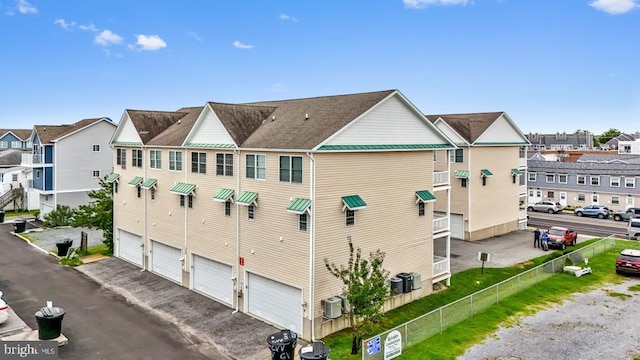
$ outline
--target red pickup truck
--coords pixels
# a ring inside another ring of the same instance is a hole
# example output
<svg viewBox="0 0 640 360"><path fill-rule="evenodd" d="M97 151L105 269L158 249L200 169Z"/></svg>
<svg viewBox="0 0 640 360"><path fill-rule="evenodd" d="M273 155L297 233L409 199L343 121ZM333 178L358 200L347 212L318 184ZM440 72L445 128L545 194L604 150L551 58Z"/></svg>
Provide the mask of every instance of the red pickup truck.
<svg viewBox="0 0 640 360"><path fill-rule="evenodd" d="M548 246L562 249L562 250L566 249L566 245L575 245L577 240L578 232L570 230L564 227L554 226L547 231L548 242Z"/></svg>

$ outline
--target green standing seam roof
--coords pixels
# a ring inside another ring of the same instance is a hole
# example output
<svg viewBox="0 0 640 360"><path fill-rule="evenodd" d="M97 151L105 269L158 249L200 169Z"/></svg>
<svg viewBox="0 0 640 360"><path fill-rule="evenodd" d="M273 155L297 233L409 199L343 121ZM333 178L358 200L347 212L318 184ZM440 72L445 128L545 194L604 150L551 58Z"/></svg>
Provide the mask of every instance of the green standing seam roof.
<svg viewBox="0 0 640 360"><path fill-rule="evenodd" d="M381 144L379 145L323 145L318 148L318 150L392 150L405 149L409 150L428 149L452 149L455 147L450 144Z"/></svg>
<svg viewBox="0 0 640 360"><path fill-rule="evenodd" d="M294 198L289 204L287 208L287 212L298 214L302 214L306 212L310 208L311 204L312 203L310 199L298 198Z"/></svg>
<svg viewBox="0 0 640 360"><path fill-rule="evenodd" d="M487 169L481 169L481 175L487 177L489 177L493 175L493 173Z"/></svg>
<svg viewBox="0 0 640 360"><path fill-rule="evenodd" d="M519 169L515 168L514 168L510 171L515 175L522 175L522 173Z"/></svg>
<svg viewBox="0 0 640 360"><path fill-rule="evenodd" d="M416 197L417 195L419 201L426 203L427 202L433 202L437 199L435 197L430 191L426 190L418 190L420 191L416 191Z"/></svg>
<svg viewBox="0 0 640 360"><path fill-rule="evenodd" d="M186 183L178 182L169 190L172 194L173 193L181 195L192 195L196 187L196 185L194 184L190 184Z"/></svg>
<svg viewBox="0 0 640 360"><path fill-rule="evenodd" d="M104 180L108 183L112 183L118 180L120 175L117 173L113 173L109 175L108 175L106 179Z"/></svg>
<svg viewBox="0 0 640 360"><path fill-rule="evenodd" d="M244 191L246 192L242 192L236 201L237 204L247 206L252 205L256 205L255 202L258 196L258 192L254 192Z"/></svg>
<svg viewBox="0 0 640 360"><path fill-rule="evenodd" d="M225 202L232 198L234 191L235 190L231 189L222 188L215 194L213 200L219 202Z"/></svg>
<svg viewBox="0 0 640 360"><path fill-rule="evenodd" d="M136 186L140 185L141 182L142 184L143 179L142 177L136 176L127 184L131 186Z"/></svg>
<svg viewBox="0 0 640 360"><path fill-rule="evenodd" d="M344 202L343 212L345 207L349 209L350 210L357 210L366 208L366 204L362 198L358 195L352 195L348 196L343 196L342 199L343 204Z"/></svg>
<svg viewBox="0 0 640 360"><path fill-rule="evenodd" d="M141 187L145 189L149 189L156 186L157 181L158 180L153 178L149 178L141 184Z"/></svg>
<svg viewBox="0 0 640 360"><path fill-rule="evenodd" d="M467 170L456 170L455 173L455 177L458 178L468 178L469 176L469 171Z"/></svg>

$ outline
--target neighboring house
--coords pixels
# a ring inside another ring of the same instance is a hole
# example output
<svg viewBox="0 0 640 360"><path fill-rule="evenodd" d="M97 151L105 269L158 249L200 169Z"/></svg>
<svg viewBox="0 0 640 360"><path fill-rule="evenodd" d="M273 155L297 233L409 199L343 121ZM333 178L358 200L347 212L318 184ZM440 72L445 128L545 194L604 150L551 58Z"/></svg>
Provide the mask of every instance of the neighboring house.
<svg viewBox="0 0 640 360"><path fill-rule="evenodd" d="M584 161L566 162L528 160L528 202L533 203L543 200L558 202L564 206L572 206L577 207L587 205L596 204L608 206L613 211L625 210L640 203L640 185L638 181L640 174L640 165L637 159L621 159L615 160L613 155L597 155L585 156Z"/></svg>
<svg viewBox="0 0 640 360"><path fill-rule="evenodd" d="M30 137L32 130L28 129L0 129L0 151L5 150L13 149L20 150L27 150L31 148Z"/></svg>
<svg viewBox="0 0 640 360"><path fill-rule="evenodd" d="M12 168L21 164L23 154L29 154L31 150L9 149L8 150L0 151L0 169Z"/></svg>
<svg viewBox="0 0 640 360"><path fill-rule="evenodd" d="M4 211L11 210L30 210L27 193L24 189L28 183L28 169L21 166L16 166L16 167L0 169L0 180L1 184L0 191L0 210Z"/></svg>
<svg viewBox="0 0 640 360"><path fill-rule="evenodd" d="M637 138L637 139L629 141L619 141L618 146L618 153L621 154L625 154L640 155L640 138Z"/></svg>
<svg viewBox="0 0 640 360"><path fill-rule="evenodd" d="M434 283L450 279L448 213L435 212L434 203L448 205L450 193L447 161L434 161L434 150L450 150L456 147L397 90L378 92L242 104L207 103L202 107L181 109L174 112L125 110L113 138L114 172L106 179L114 183L114 255L229 306L282 328L292 329L305 339L319 338L349 326L346 316L340 316L340 299L344 286L326 270L324 259L347 266L349 236L365 257L378 248L386 253L384 267L393 275L400 273L416 274L403 292L388 302L387 310L432 293ZM433 242L440 241L447 254L436 255Z"/></svg>
<svg viewBox="0 0 640 360"><path fill-rule="evenodd" d="M633 141L637 138L640 138L640 134L636 132L636 134L621 134L611 139L605 143L600 145L600 148L604 150L617 150L619 146L619 142L622 141Z"/></svg>
<svg viewBox="0 0 640 360"><path fill-rule="evenodd" d="M524 135L531 144L531 150L576 150L580 149L584 150L593 149L593 134L586 134L582 133L578 134L568 134L564 132L553 134L528 133Z"/></svg>
<svg viewBox="0 0 640 360"><path fill-rule="evenodd" d="M55 209L57 205L64 205L72 208L89 203L88 192L100 189L100 179L112 172L112 152L110 146L110 140L117 126L108 118L85 119L69 125L37 125L33 128L31 136L32 149L31 154L22 155L22 166L29 168L29 183L27 189L30 204L37 200L40 217Z"/></svg>
<svg viewBox="0 0 640 360"><path fill-rule="evenodd" d="M451 162L450 182L452 190L450 210L451 230L451 237L469 240L477 240L507 233L527 226L526 205L526 180L524 176L527 162L525 149L529 144L524 135L504 111L488 113L455 114L447 115L426 115L429 119L460 148L450 152L450 158L442 151L437 151L438 160ZM443 211L443 204L436 202L436 209Z"/></svg>

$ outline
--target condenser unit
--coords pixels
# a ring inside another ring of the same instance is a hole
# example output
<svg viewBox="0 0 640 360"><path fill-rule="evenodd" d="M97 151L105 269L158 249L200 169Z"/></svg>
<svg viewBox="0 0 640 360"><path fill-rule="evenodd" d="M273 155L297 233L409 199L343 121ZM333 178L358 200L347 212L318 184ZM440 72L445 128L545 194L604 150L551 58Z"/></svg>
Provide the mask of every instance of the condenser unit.
<svg viewBox="0 0 640 360"><path fill-rule="evenodd" d="M348 313L352 310L350 310L350 305L347 299L346 295L338 295L337 297L341 299L342 312L344 313Z"/></svg>
<svg viewBox="0 0 640 360"><path fill-rule="evenodd" d="M342 314L341 308L342 306L342 300L337 297L332 297L322 300L323 311L323 315L327 318L332 319L339 318Z"/></svg>

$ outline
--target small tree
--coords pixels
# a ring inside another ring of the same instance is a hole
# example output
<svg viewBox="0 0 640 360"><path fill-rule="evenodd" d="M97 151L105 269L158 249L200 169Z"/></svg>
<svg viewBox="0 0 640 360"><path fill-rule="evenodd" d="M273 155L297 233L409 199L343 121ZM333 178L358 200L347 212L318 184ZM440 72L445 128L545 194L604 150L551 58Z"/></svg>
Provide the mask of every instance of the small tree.
<svg viewBox="0 0 640 360"><path fill-rule="evenodd" d="M93 229L99 229L103 231L103 242L112 253L113 251L113 198L112 194L113 188L113 184L106 181L106 177L100 180L100 190L91 191L87 194L92 200L89 204L79 206L75 213L72 225L78 227L85 227Z"/></svg>
<svg viewBox="0 0 640 360"><path fill-rule="evenodd" d="M68 206L64 205L57 205L55 209L44 215L43 220L44 224L48 227L70 226L74 215L74 211Z"/></svg>
<svg viewBox="0 0 640 360"><path fill-rule="evenodd" d="M373 323L380 321L384 317L383 305L391 296L391 291L387 279L390 273L382 267L385 255L383 251L377 250L369 254L369 260L362 259L361 248L354 248L350 235L347 236L350 253L347 268L343 265L337 266L326 258L324 260L326 267L331 274L342 281L344 294L350 306L349 321L352 332L352 345L351 354L357 354L360 350L363 335Z"/></svg>

